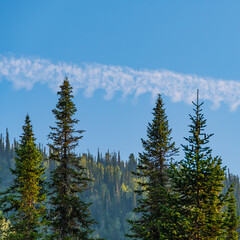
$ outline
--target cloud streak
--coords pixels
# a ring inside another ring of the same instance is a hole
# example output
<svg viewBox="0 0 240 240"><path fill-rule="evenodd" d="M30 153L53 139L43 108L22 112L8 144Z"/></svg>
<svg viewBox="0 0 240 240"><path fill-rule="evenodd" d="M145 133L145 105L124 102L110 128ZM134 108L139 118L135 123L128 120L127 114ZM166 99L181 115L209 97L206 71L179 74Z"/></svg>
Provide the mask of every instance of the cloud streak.
<svg viewBox="0 0 240 240"><path fill-rule="evenodd" d="M4 79L12 82L15 88L19 89L23 88L30 89L37 83L46 84L51 88L56 91L61 83L64 77L68 76L75 90L83 89L87 97L92 96L95 90L102 89L106 92L105 99L111 99L116 92L122 92L124 97L130 95L137 97L145 93L151 93L154 98L159 93L169 96L175 102L183 101L189 103L196 97L196 89L200 89L200 95L201 99L211 101L216 108L222 103L226 103L232 110L236 110L240 103L240 82L231 80L214 79L192 75L176 73L171 71L163 70L136 70L126 67L97 64L86 64L78 65L64 62L54 63L48 60L37 58L32 58L22 57L18 58L13 56L0 56L0 81Z"/></svg>

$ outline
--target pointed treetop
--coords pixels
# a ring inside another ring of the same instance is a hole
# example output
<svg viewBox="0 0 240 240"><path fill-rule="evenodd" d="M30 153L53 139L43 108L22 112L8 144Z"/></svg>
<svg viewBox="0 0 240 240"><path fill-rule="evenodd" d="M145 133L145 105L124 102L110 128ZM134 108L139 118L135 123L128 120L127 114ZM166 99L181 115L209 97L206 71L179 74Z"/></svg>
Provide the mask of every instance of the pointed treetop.
<svg viewBox="0 0 240 240"><path fill-rule="evenodd" d="M199 105L199 89L197 89L197 105Z"/></svg>

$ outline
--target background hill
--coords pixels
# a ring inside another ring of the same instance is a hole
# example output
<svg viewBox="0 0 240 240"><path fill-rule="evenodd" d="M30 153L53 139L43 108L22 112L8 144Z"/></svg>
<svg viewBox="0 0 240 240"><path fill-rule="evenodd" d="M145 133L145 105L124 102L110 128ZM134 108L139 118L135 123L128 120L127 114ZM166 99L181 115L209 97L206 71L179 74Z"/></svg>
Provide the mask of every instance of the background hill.
<svg viewBox="0 0 240 240"><path fill-rule="evenodd" d="M128 231L129 227L125 219L132 219L137 216L131 211L136 205L136 195L133 190L137 188L137 179L130 173L136 170L137 164L137 159L134 154L130 154L128 159L124 161L121 158L120 152L109 152L103 153L98 152L97 156L93 156L90 152L78 156L84 167L86 167L88 176L93 180L89 186L83 197L85 201L92 202L90 209L92 215L95 219L97 223L95 226L96 231L95 235L107 239L112 239L117 240L126 239L125 234ZM11 184L12 176L9 168L14 166L14 150L18 144L16 140L11 143L10 144L8 130L6 130L6 135L0 134L0 191L4 190ZM223 191L224 193L233 182L234 184L234 192L237 202L237 212L240 216L240 195L239 176L232 174L228 171L226 174L225 186L227 187ZM45 157L44 165L46 169L45 174L48 180L49 179L51 170L55 168L54 163L47 161L47 153L44 147L40 145L39 147L43 153Z"/></svg>

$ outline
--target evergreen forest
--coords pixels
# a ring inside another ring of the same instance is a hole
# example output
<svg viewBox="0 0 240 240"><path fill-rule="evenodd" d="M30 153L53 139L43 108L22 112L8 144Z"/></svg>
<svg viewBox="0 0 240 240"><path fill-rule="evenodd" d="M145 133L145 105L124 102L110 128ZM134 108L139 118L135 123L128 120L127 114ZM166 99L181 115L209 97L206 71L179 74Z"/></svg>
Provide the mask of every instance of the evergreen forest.
<svg viewBox="0 0 240 240"><path fill-rule="evenodd" d="M104 239L108 240L141 239L238 239L238 229L240 210L240 193L239 178L221 165L221 158L212 156L208 143L212 135L205 133L206 120L202 112L202 103L197 102L193 104L193 113L190 117L190 123L189 137L185 136L184 143L179 150L175 145L168 122L162 98L159 94L153 112L153 121L147 125L147 139L141 139L144 151L137 156L130 152L129 159L122 159L120 151L103 153L99 150L97 154L89 153L76 153L76 147L81 144L82 130L76 130L79 119L73 118L76 110L73 100L72 89L66 77L58 92L59 100L53 112L56 119L56 125L50 128L48 147L35 143L34 128L27 114L23 128L23 133L19 140L10 141L8 129L0 135L0 193L1 220L0 239ZM185 152L185 158L178 162L174 160L180 150Z"/></svg>
<svg viewBox="0 0 240 240"><path fill-rule="evenodd" d="M114 239L119 240L126 239L125 236L129 229L129 225L125 219L135 219L137 214L132 211L136 206L136 194L133 190L137 188L137 180L131 172L136 171L137 165L137 158L131 153L128 160L121 160L120 152L116 153L115 152L99 153L95 156L88 152L81 155L82 164L86 167L88 176L94 180L84 194L83 199L87 202L91 202L90 210L97 223L95 226L95 235L109 240ZM14 166L14 159L15 155L14 150L17 146L17 141L15 140L13 144L10 144L8 130L6 130L6 134L1 134L0 141L0 168L1 186L0 191L2 191L11 184L12 178L9 168ZM237 201L237 214L240 215L240 195L239 176L232 174L228 170L224 184L226 186L223 190L224 194L230 186L234 183L234 195ZM53 167L47 157L46 148L40 145L39 148L44 154L45 158L43 165L46 169L45 177L50 178L50 172Z"/></svg>

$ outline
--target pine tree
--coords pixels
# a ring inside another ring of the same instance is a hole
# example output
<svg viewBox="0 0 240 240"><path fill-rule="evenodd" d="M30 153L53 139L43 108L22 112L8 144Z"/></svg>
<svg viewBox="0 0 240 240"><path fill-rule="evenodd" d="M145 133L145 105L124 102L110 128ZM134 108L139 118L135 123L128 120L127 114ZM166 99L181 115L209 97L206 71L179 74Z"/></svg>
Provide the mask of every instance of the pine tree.
<svg viewBox="0 0 240 240"><path fill-rule="evenodd" d="M225 167L222 167L222 161L220 157L212 157L211 153L212 151L208 145L209 139L213 134L206 134L205 132L206 122L201 107L203 103L199 104L198 93L197 94L197 103L193 102L194 106L194 116L190 115L191 122L190 126L190 136L184 139L189 143L182 146L185 153L185 158L180 161L178 166L172 166L170 170L171 182L171 186L174 192L178 194L177 200L172 208L175 208L178 213L182 218L181 222L183 223L180 228L176 227L175 231L183 237L178 239L194 239L198 240L209 239L214 239L223 236L225 230L224 223L224 216L223 209L229 194L230 189L225 196L222 194L223 184L225 177Z"/></svg>
<svg viewBox="0 0 240 240"><path fill-rule="evenodd" d="M1 199L1 207L4 214L10 214L9 219L11 223L10 231L7 239L18 239L27 240L42 239L43 235L42 230L42 225L44 224L45 210L44 202L46 197L45 194L45 190L42 188L44 179L43 178L44 169L41 165L42 161L42 156L37 147L34 136L29 116L27 115L25 120L25 124L23 127L23 134L20 141L19 147L15 150L17 156L15 159L15 169L10 169L14 177L12 184L2 195L4 195Z"/></svg>
<svg viewBox="0 0 240 240"><path fill-rule="evenodd" d="M139 196L137 209L136 207L133 211L142 215L135 221L128 220L131 226L131 233L127 236L134 239L150 239L154 240L159 239L164 239L165 226L167 221L168 215L167 210L168 200L167 196L169 191L168 189L169 181L167 171L168 166L174 155L176 155L178 151L175 147L175 142L172 141L171 132L172 131L169 127L167 118L164 107L164 104L160 95L158 95L155 108L153 110L153 118L152 123L148 123L147 134L148 139L142 141L144 152L139 154L139 164L137 168L138 171L134 173L141 181L139 181L139 187L142 189L135 191Z"/></svg>
<svg viewBox="0 0 240 240"><path fill-rule="evenodd" d="M80 164L80 160L77 156L74 151L78 145L78 141L82 138L81 134L85 131L79 130L75 130L74 126L80 121L73 118L77 110L73 101L72 88L67 78L65 78L58 93L59 99L55 109L53 111L56 121L56 127L51 127L52 132L48 135L52 142L49 146L51 147L50 161L56 161L58 166L52 172L50 186L50 200L51 208L49 217L50 217L52 229L55 235L55 239L59 239L63 240L68 239L82 239L80 240L90 239L90 234L94 231L90 230L94 222L90 215L88 208L90 205L81 200L81 194L85 191L89 180L86 176L85 168Z"/></svg>

